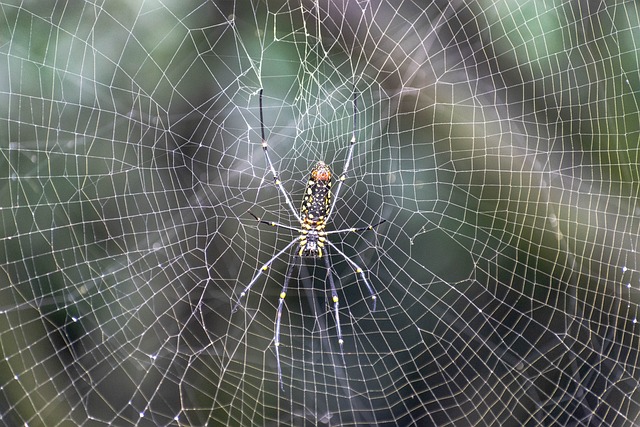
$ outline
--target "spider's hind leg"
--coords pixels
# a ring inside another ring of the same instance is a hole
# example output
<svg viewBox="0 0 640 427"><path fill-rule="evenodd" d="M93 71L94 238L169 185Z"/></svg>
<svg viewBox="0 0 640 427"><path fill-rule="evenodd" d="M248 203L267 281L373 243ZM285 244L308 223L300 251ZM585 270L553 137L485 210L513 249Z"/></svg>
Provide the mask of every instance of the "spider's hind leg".
<svg viewBox="0 0 640 427"><path fill-rule="evenodd" d="M257 280L263 273L267 271L271 264L299 240L294 238L287 246L281 250L263 265L257 272L249 283L243 290L240 294L237 300L232 309L232 313L236 312L241 304L242 300L247 294Z"/></svg>
<svg viewBox="0 0 640 427"><path fill-rule="evenodd" d="M280 343L279 339L280 335L281 320L284 303L293 268L301 258L297 255L294 255L287 269L284 282L279 297L278 309L277 309L275 329L274 342L278 374L278 378L281 390L284 390L284 386L282 378L282 373L279 348Z"/></svg>
<svg viewBox="0 0 640 427"><path fill-rule="evenodd" d="M328 240L325 241L332 249L337 251L352 267L357 275L359 275L362 281L365 285L370 295L372 302L372 306L371 311L375 311L376 309L377 296L372 286L366 276L363 269L355 262L349 258L346 254Z"/></svg>
<svg viewBox="0 0 640 427"><path fill-rule="evenodd" d="M331 294L331 301L333 305L335 321L338 338L338 342L340 346L340 352L344 362L343 343L344 343L339 315L339 299L332 272L331 264L330 264L327 252L325 251L322 256L326 269L327 278L330 286Z"/></svg>

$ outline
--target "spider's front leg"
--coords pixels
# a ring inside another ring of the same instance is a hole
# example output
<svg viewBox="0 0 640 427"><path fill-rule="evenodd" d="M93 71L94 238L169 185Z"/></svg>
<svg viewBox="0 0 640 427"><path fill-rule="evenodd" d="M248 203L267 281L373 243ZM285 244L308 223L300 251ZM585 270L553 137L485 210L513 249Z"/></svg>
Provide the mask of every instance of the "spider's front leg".
<svg viewBox="0 0 640 427"><path fill-rule="evenodd" d="M268 142L265 136L265 132L263 112L263 91L261 88L259 96L260 121L262 142L261 142L267 165L271 172L273 179L273 181L280 193L284 198L288 206L290 211L301 225L302 222L301 218L298 212L294 207L292 202L288 194L285 190L280 179L269 154L268 146Z"/></svg>
<svg viewBox="0 0 640 427"><path fill-rule="evenodd" d="M353 122L352 135L349 146L348 153L345 160L342 174L339 176L338 181L337 187L335 191L335 200L338 200L343 183L346 179L349 168L353 155L356 142L357 110L357 93L354 87L353 100ZM330 207L326 216L326 223L330 220L332 214L335 206L335 204Z"/></svg>

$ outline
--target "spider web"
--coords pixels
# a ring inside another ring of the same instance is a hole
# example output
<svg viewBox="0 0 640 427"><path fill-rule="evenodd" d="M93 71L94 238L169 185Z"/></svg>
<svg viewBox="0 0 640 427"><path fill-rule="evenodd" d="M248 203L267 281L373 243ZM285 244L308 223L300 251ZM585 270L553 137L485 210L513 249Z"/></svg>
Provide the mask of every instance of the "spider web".
<svg viewBox="0 0 640 427"><path fill-rule="evenodd" d="M640 281L639 248L639 10L636 2L556 1L389 2L385 1L211 1L202 3L153 1L0 2L0 227L0 422L4 425L428 425L622 426L640 423L639 324ZM254 286L236 313L230 312L240 293L260 267L296 237L290 231L257 224L247 210L267 220L297 226L271 179L260 145L259 89L264 89L265 126L273 161L294 204L300 203L311 166L324 159L337 175L342 169L352 131L352 93L358 92L357 139L351 170L336 204L329 230L387 221L374 231L328 237L363 268L378 296L377 311L371 311L369 294L349 263L333 251L330 258L340 297L345 352L340 353L323 263L309 258L294 269L281 324L283 391L279 386L273 341L276 307L290 256L280 256Z"/></svg>

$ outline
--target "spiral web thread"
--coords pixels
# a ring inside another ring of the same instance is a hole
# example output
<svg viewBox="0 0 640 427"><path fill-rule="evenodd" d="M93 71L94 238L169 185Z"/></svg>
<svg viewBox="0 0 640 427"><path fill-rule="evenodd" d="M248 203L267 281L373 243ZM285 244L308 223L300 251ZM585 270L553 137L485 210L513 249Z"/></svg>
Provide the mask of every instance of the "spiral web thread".
<svg viewBox="0 0 640 427"><path fill-rule="evenodd" d="M639 72L640 16L636 2L485 1L416 3L411 1L219 2L149 2L0 2L0 230L0 425L422 425L628 426L640 423L638 310L640 300L639 229ZM278 297L292 258L284 252L257 281L234 314L231 308L258 269L296 237L295 231L258 224L248 211L265 220L297 227L297 221L273 182L261 150L258 93L263 89L266 139L283 187L297 208L312 164L323 159L337 174L342 170L353 131L353 88L358 92L357 145L327 230L387 222L369 232L329 237L334 246L362 267L377 296L377 310L370 310L369 293L347 259L328 248L339 299L344 348L340 351L324 262L306 258L293 268L279 334L283 388L279 385L273 341Z"/></svg>

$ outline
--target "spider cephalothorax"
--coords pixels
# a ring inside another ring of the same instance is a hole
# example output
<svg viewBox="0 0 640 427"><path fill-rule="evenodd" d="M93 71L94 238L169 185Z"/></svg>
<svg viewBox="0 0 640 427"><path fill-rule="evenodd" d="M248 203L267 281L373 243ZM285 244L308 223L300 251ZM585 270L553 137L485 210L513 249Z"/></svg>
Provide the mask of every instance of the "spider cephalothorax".
<svg viewBox="0 0 640 427"><path fill-rule="evenodd" d="M270 266L278 258L298 243L292 253L294 260L288 266L279 299L275 325L274 343L278 369L278 377L281 388L283 388L282 373L279 354L281 317L285 298L293 268L302 257L314 257L323 259L327 272L327 279L330 289L338 338L342 355L343 341L339 313L339 299L328 254L329 248L343 257L365 285L373 302L372 310L375 310L377 297L362 268L339 248L328 239L328 235L351 232L361 232L372 229L386 221L382 220L372 225L328 231L324 230L330 219L333 211L331 186L332 182L332 174L327 164L322 161L317 162L312 169L307 183L300 211L295 210L289 195L285 190L269 155L267 141L265 137L262 103L262 89L260 95L260 119L263 151L274 182L290 211L299 223L297 227L264 220L249 212L258 222L298 233L297 237L268 260L257 272L249 283L245 286L233 308L233 313L237 310L241 301L257 280ZM356 140L355 136L357 105L354 92L353 107L353 131L347 156L345 160L343 173L339 177L334 196L337 202L342 184L345 180L353 153Z"/></svg>

